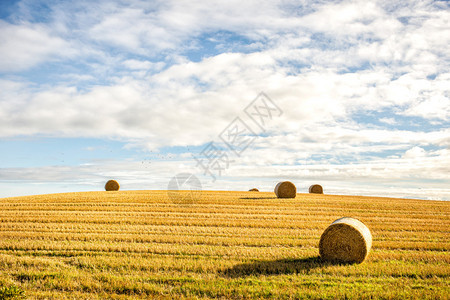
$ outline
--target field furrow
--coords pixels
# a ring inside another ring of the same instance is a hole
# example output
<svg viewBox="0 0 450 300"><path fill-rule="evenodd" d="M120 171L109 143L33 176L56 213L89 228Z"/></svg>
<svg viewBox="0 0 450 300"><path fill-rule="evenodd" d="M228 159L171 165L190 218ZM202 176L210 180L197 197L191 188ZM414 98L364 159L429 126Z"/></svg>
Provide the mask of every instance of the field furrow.
<svg viewBox="0 0 450 300"><path fill-rule="evenodd" d="M62 298L81 299L129 298L172 297L237 299L246 298L309 298L332 299L336 298L446 299L450 293L450 202L365 197L298 194L297 199L277 199L270 193L224 192L204 192L193 203L177 204L169 199L166 191L130 191L109 193L101 192L46 195L0 199L0 284L21 286L30 299ZM331 222L343 216L351 216L360 219L370 228L373 236L373 247L365 262L355 265L328 263L319 258L318 245L321 234Z"/></svg>

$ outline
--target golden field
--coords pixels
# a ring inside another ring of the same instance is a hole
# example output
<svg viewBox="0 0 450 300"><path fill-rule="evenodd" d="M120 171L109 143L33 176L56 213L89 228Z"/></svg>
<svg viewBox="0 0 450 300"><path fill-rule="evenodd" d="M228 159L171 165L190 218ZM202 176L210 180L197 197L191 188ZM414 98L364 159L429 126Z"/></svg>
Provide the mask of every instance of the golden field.
<svg viewBox="0 0 450 300"><path fill-rule="evenodd" d="M203 191L193 203L179 203L170 199L165 191L121 191L117 192L90 192L43 195L0 199L0 299L82 299L211 298L236 299L246 298L301 299L450 299L450 202L351 196L300 194L294 199L277 199L273 193L259 192L231 192ZM322 261L319 257L318 245L321 234L334 220L344 216L356 217L367 225L373 236L373 246L367 259L361 264L333 264Z"/></svg>

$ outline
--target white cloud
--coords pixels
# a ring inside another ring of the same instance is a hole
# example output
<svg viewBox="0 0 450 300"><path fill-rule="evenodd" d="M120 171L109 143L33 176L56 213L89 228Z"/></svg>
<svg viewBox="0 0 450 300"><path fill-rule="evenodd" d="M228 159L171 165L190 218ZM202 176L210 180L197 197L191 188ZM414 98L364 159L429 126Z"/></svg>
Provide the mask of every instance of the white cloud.
<svg viewBox="0 0 450 300"><path fill-rule="evenodd" d="M37 65L47 60L52 60L64 57L73 56L76 52L70 47L69 43L60 37L52 35L51 31L44 25L26 23L17 25L10 24L0 19L0 36L2 36L2 43L0 43L0 57L3 57L0 61L0 71L20 71Z"/></svg>
<svg viewBox="0 0 450 300"><path fill-rule="evenodd" d="M283 116L273 122L266 138L260 138L254 157L247 154L236 168L248 176L259 176L249 166L262 166L265 175L278 176L284 172L290 176L334 180L341 178L402 178L420 174L439 179L445 178L442 161L448 161L448 153L442 150L426 151L427 147L441 149L450 146L449 130L443 126L450 116L448 79L449 57L447 49L450 37L448 23L450 12L431 2L396 6L381 2L354 1L310 3L299 10L297 2L253 1L162 1L158 2L134 1L130 3L107 1L91 5L84 2L72 9L66 4L56 4L49 24L22 23L14 25L0 20L0 31L6 42L0 45L0 54L5 58L0 65L2 71L20 71L44 63L78 55L80 69L68 61L62 62L71 72L56 78L70 81L38 85L10 77L0 82L0 137L23 135L39 135L85 137L114 137L146 150L177 145L200 145L214 139L237 116L243 116L242 110L261 91L265 91L284 111ZM396 129L401 122L390 115L421 117L425 123L435 124L431 129ZM354 121L354 113L387 112L391 114L378 120L391 128L377 128L366 126L364 118ZM206 53L200 61L190 61L187 49ZM207 39L215 49L202 50L203 39ZM309 163L310 167L300 170L292 166ZM427 162L430 167L414 164L410 160Z"/></svg>
<svg viewBox="0 0 450 300"><path fill-rule="evenodd" d="M410 105L408 109L404 111L405 115L419 116L425 119L438 119L444 121L450 121L450 89L448 85L448 82L450 78L450 74L448 73L437 77L433 80L424 82L424 87L417 92L417 97L416 97L410 101Z"/></svg>
<svg viewBox="0 0 450 300"><path fill-rule="evenodd" d="M379 121L386 124L391 125L395 125L399 123L394 119L396 118L380 118Z"/></svg>
<svg viewBox="0 0 450 300"><path fill-rule="evenodd" d="M132 52L145 53L144 46L150 46L154 49L174 48L178 41L172 40L173 36L162 26L157 25L151 14L147 16L142 9L124 8L119 8L118 10L109 14L104 16L100 23L93 26L89 31L90 36L92 39L105 42L119 48L124 48Z"/></svg>
<svg viewBox="0 0 450 300"><path fill-rule="evenodd" d="M425 156L426 156L426 152L423 148L419 147L415 146L417 147L414 147L405 152L404 156L402 157L409 159L409 158L413 159L417 158L421 158Z"/></svg>
<svg viewBox="0 0 450 300"><path fill-rule="evenodd" d="M157 71L161 70L164 66L163 62L154 63L149 61L144 61L133 59L129 59L124 61L123 60L123 65L127 68L128 68L132 70L152 70Z"/></svg>

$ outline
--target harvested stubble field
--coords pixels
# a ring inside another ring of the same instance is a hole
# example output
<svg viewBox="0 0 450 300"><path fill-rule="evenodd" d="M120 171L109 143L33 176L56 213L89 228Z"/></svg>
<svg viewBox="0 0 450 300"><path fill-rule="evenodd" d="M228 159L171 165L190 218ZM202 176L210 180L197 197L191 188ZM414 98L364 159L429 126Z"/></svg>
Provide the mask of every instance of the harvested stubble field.
<svg viewBox="0 0 450 300"><path fill-rule="evenodd" d="M450 294L450 202L310 194L298 194L295 199L277 199L273 193L231 192L203 192L195 204L183 205L173 203L168 197L166 191L121 191L60 194L0 199L0 284L6 290L16 288L24 291L27 299L122 299L145 298L317 298L448 299ZM321 234L334 220L344 216L352 216L364 222L373 234L373 247L368 257L362 264L350 265L328 263L320 260L318 246Z"/></svg>

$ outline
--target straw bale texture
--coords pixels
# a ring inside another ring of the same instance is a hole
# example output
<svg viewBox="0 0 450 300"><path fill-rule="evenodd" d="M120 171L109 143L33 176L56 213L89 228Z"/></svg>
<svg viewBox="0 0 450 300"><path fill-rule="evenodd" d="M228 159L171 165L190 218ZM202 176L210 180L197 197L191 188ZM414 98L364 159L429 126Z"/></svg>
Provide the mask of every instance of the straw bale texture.
<svg viewBox="0 0 450 300"><path fill-rule="evenodd" d="M115 180L109 180L105 185L105 190L108 191L117 191L121 188L120 187L119 183Z"/></svg>
<svg viewBox="0 0 450 300"><path fill-rule="evenodd" d="M322 194L323 194L323 190L322 186L318 184L314 184L309 187L309 193Z"/></svg>
<svg viewBox="0 0 450 300"><path fill-rule="evenodd" d="M295 198L297 193L295 185L291 182L289 181L285 181L283 182L279 182L276 186L274 190L275 193L278 198Z"/></svg>
<svg viewBox="0 0 450 300"><path fill-rule="evenodd" d="M344 217L334 221L322 234L319 245L320 256L326 260L353 263L360 263L364 261L370 251L372 243L372 236L369 229L360 221L356 219L348 217Z"/></svg>

